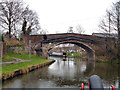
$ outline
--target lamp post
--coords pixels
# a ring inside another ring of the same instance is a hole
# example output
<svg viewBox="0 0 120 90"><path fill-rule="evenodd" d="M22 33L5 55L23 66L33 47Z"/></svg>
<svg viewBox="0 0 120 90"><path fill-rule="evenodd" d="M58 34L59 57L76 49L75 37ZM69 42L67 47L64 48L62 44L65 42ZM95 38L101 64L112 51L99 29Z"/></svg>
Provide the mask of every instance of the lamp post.
<svg viewBox="0 0 120 90"><path fill-rule="evenodd" d="M31 61L31 40L29 40L29 58Z"/></svg>
<svg viewBox="0 0 120 90"><path fill-rule="evenodd" d="M80 51L80 57L82 57L82 51Z"/></svg>

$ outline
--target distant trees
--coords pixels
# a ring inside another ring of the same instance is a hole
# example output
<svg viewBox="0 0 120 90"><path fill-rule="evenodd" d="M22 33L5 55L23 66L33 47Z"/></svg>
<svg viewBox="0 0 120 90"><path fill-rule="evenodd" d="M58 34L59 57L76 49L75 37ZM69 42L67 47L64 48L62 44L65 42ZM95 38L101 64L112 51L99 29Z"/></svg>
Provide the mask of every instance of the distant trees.
<svg viewBox="0 0 120 90"><path fill-rule="evenodd" d="M14 29L15 31L16 24L16 22L17 24L22 17L21 18L21 14L23 9L23 4L19 1L20 2L10 1L4 1L0 3L0 26L2 29L3 30L7 30L9 33L9 38L11 38L11 34L15 32Z"/></svg>
<svg viewBox="0 0 120 90"><path fill-rule="evenodd" d="M79 24L76 26L76 31L75 29L74 31L72 26L69 27L67 33L76 33L74 32L81 34L83 34L85 31L83 27Z"/></svg>
<svg viewBox="0 0 120 90"><path fill-rule="evenodd" d="M68 33L74 33L73 28L74 27L70 26L67 32Z"/></svg>
<svg viewBox="0 0 120 90"><path fill-rule="evenodd" d="M118 2L115 4L114 3L111 9L106 11L106 15L100 22L99 27L101 31L102 29L102 32L112 34L110 33L114 34L112 33L118 33L119 29L119 25L118 27L119 21L119 17L120 15L119 14L120 10L117 8L120 8L120 4L119 6L120 1Z"/></svg>
<svg viewBox="0 0 120 90"><path fill-rule="evenodd" d="M111 25L111 13L107 11L106 16L101 20L99 25L100 31L101 32L102 31L104 33L109 33L110 35L111 31L111 27L110 29Z"/></svg>
<svg viewBox="0 0 120 90"><path fill-rule="evenodd" d="M114 28L117 32L118 36L118 41L117 46L118 44L117 49L118 47L118 52L117 55L119 60L120 58L120 0L116 3L112 5L115 7L113 7L113 11L115 11L111 14L114 16L112 16Z"/></svg>
<svg viewBox="0 0 120 90"><path fill-rule="evenodd" d="M39 34L45 34L49 33L47 29L41 29L41 31L39 31Z"/></svg>
<svg viewBox="0 0 120 90"><path fill-rule="evenodd" d="M16 37L21 34L24 35L29 35L30 33L34 34L35 33L39 30L40 30L39 20L37 15L36 12L35 12L31 10L27 7L25 5L21 0L2 0L2 2L0 2L0 26L1 30L6 31L4 32L8 31L9 33L9 38L13 37L12 36Z"/></svg>
<svg viewBox="0 0 120 90"><path fill-rule="evenodd" d="M85 32L85 31L81 25L79 23L76 27L77 32L81 34Z"/></svg>
<svg viewBox="0 0 120 90"><path fill-rule="evenodd" d="M110 33L115 34L117 33L117 48L118 50L117 55L120 60L120 0L115 3L113 3L112 8L106 11L106 15L101 21L99 25L100 29L101 30L106 33L109 33L110 36Z"/></svg>

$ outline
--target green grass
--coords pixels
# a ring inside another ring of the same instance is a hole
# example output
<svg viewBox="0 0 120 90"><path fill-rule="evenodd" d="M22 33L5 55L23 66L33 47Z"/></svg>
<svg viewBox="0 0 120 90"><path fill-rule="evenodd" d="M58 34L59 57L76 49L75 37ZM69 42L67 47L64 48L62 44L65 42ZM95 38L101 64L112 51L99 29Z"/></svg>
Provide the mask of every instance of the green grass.
<svg viewBox="0 0 120 90"><path fill-rule="evenodd" d="M104 56L97 56L98 59L102 59L100 60L95 61L99 63L104 63L115 64L119 64L118 61L119 60L112 60L108 59Z"/></svg>
<svg viewBox="0 0 120 90"><path fill-rule="evenodd" d="M2 60L0 60L1 63L1 61L4 62L15 61L17 60L10 57L12 57L21 58L19 59L29 60L29 55L27 54L19 54L11 53L7 53L7 56L2 58ZM31 60L35 60L38 59L36 60L40 59L41 59L41 58L37 56L31 55L31 59L30 57Z"/></svg>
<svg viewBox="0 0 120 90"><path fill-rule="evenodd" d="M7 56L2 58L2 62L7 62L12 61L16 61L16 59L13 59L9 57L11 56Z"/></svg>
<svg viewBox="0 0 120 90"><path fill-rule="evenodd" d="M19 54L11 53L7 53L8 56L12 57L21 58L19 59L29 60L29 55L27 54ZM32 58L30 59L35 58L33 57L35 56L31 55Z"/></svg>
<svg viewBox="0 0 120 90"><path fill-rule="evenodd" d="M19 54L11 53L7 53L7 56L2 58L2 62L4 62L15 61L17 60L10 57L12 57L21 58L19 59L28 60L39 60L44 59L38 56L32 55L31 56L29 59L29 54ZM1 61L1 60L0 59L0 61Z"/></svg>
<svg viewBox="0 0 120 90"><path fill-rule="evenodd" d="M22 68L27 69L28 66L35 65L48 61L50 61L50 59L45 59L38 56L31 55L31 61L23 62L15 64L10 64L2 67L2 74L6 74L7 73L12 72L17 69L21 69ZM20 54L8 53L9 58L10 57L14 57L26 60L29 60L29 55L27 54Z"/></svg>
<svg viewBox="0 0 120 90"><path fill-rule="evenodd" d="M31 58L29 58L29 54L19 54L11 53L7 53L8 56L13 57L19 58L25 60L39 60L44 59L38 56L32 55L31 54Z"/></svg>
<svg viewBox="0 0 120 90"><path fill-rule="evenodd" d="M15 64L13 64L6 66L2 67L2 74L6 74L7 73L12 72L17 69L21 69L22 68L27 69L28 66L35 65L48 61L49 61L51 60L43 59L41 60L34 60L26 62L19 63Z"/></svg>
<svg viewBox="0 0 120 90"><path fill-rule="evenodd" d="M98 60L99 61L95 61L99 63L103 63L114 64L119 64L118 61L119 60L106 60L102 61Z"/></svg>
<svg viewBox="0 0 120 90"><path fill-rule="evenodd" d="M67 53L67 56L72 56L72 55L73 54L73 56L78 56L86 57L88 55L83 55L81 54L80 56L80 53L72 53Z"/></svg>
<svg viewBox="0 0 120 90"><path fill-rule="evenodd" d="M71 55L76 56L80 56L80 53L67 53L68 56L73 56Z"/></svg>

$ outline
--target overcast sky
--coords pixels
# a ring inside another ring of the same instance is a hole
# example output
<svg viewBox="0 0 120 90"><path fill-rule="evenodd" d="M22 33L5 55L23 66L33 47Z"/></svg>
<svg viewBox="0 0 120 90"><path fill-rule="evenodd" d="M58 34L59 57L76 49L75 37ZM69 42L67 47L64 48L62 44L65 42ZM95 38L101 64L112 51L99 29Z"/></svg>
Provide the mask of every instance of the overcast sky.
<svg viewBox="0 0 120 90"><path fill-rule="evenodd" d="M94 32L98 32L98 24L101 18L105 15L106 9L110 7L113 1L114 2L117 0L22 0L25 1L28 5L29 3L29 7L37 12L39 16L40 20L41 28L46 29L50 33L66 33L69 27L72 26L74 31L76 30L76 27L79 23L85 30L85 34L92 34Z"/></svg>

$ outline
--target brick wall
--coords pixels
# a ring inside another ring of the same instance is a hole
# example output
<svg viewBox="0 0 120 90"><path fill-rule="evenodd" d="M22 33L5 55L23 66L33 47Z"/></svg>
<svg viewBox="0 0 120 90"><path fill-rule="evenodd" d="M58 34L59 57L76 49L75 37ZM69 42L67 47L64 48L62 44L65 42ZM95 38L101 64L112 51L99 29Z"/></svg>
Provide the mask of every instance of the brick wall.
<svg viewBox="0 0 120 90"><path fill-rule="evenodd" d="M6 47L6 43L3 43L3 56L6 56L6 51L7 53Z"/></svg>
<svg viewBox="0 0 120 90"><path fill-rule="evenodd" d="M5 56L6 54L6 44L0 41L0 58Z"/></svg>

